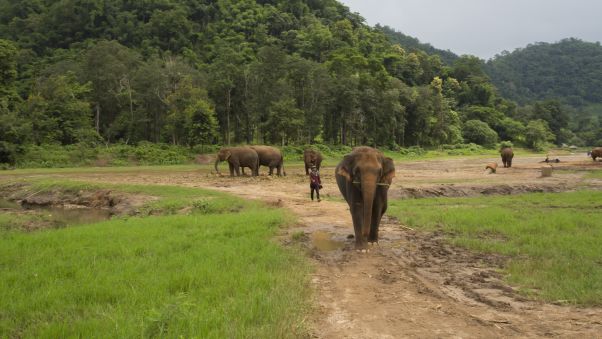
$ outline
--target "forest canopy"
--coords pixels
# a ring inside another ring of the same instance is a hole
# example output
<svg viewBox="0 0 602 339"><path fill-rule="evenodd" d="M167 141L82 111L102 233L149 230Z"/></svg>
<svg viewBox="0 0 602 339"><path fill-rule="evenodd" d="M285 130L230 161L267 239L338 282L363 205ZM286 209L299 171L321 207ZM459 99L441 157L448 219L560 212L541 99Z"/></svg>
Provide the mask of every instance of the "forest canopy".
<svg viewBox="0 0 602 339"><path fill-rule="evenodd" d="M521 112L515 103L500 96L484 71L484 61L472 56L452 57L445 55L445 64L439 55L392 42L385 28L367 26L363 18L335 0L168 0L146 1L107 0L0 0L0 155L5 163L24 144L125 143L134 144L145 141L183 145L250 143L291 144L323 143L350 145L366 144L380 147L425 146L460 143L473 137L464 134L466 121L480 120L501 139L525 143L525 128L531 120L556 118L558 111L537 113L531 108ZM579 125L572 131L567 129L563 137L574 138ZM592 143L602 136L595 132L589 135ZM555 141L566 142L556 134Z"/></svg>

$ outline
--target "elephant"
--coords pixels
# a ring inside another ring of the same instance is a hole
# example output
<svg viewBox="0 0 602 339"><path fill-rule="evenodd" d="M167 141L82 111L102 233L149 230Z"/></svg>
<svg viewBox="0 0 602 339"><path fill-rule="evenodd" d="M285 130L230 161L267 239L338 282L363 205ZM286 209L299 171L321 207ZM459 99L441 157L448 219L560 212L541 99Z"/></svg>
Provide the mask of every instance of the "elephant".
<svg viewBox="0 0 602 339"><path fill-rule="evenodd" d="M319 171L321 164L321 163L323 159L321 154L319 151L311 149L306 149L304 152L304 159L306 175L309 175L309 170L313 164L317 169Z"/></svg>
<svg viewBox="0 0 602 339"><path fill-rule="evenodd" d="M277 176L286 175L283 165L283 156L280 150L274 147L268 146L259 145L257 146L250 146L250 148L256 151L258 155L259 159L259 166L265 166L269 167L269 175L272 175L274 169L277 169Z"/></svg>
<svg viewBox="0 0 602 339"><path fill-rule="evenodd" d="M594 148L591 152L591 154L590 154L594 162L595 161L597 160L595 159L599 157L602 158L602 147L596 147L598 148Z"/></svg>
<svg viewBox="0 0 602 339"><path fill-rule="evenodd" d="M219 162L227 160L229 164L230 176L234 176L236 172L236 176L240 176L239 168L243 167L247 167L251 168L252 176L258 176L259 160L257 152L249 147L224 147L218 152L215 164L215 170L219 174L218 165ZM244 175L244 168L243 173Z"/></svg>
<svg viewBox="0 0 602 339"><path fill-rule="evenodd" d="M395 175L395 167L392 159L384 156L379 150L365 146L353 148L351 153L344 156L343 160L336 166L335 175L340 192L348 203L353 223L355 235L355 249L364 251L368 243L378 243L378 230L381 219L387 208L388 192L390 186Z"/></svg>
<svg viewBox="0 0 602 339"><path fill-rule="evenodd" d="M500 152L501 156L504 167L505 168L510 168L512 164L512 160L514 155L513 151L511 147L505 147L500 150Z"/></svg>

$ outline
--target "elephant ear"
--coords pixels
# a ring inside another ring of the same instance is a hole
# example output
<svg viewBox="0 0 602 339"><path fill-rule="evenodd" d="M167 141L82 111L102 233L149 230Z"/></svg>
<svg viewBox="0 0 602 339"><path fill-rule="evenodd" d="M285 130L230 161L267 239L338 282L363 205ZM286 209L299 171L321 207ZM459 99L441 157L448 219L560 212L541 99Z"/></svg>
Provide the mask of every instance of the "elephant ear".
<svg viewBox="0 0 602 339"><path fill-rule="evenodd" d="M382 163L383 171L383 181L386 183L390 184L395 176L395 169L393 159L386 156L383 160L383 165Z"/></svg>
<svg viewBox="0 0 602 339"><path fill-rule="evenodd" d="M231 151L229 150L225 152L225 160L228 160L232 155Z"/></svg>
<svg viewBox="0 0 602 339"><path fill-rule="evenodd" d="M347 181L350 182L352 181L351 172L350 173L351 165L351 161L352 157L350 155L346 155L340 164L336 174L340 175L346 178Z"/></svg>

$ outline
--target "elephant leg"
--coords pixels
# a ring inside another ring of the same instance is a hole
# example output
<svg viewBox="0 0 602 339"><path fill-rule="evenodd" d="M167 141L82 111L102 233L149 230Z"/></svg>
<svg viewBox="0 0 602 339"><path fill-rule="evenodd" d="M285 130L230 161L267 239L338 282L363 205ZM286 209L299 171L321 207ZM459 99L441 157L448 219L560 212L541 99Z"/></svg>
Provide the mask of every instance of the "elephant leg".
<svg viewBox="0 0 602 339"><path fill-rule="evenodd" d="M270 166L268 166L269 168L269 175L272 176L273 175L273 171L274 167Z"/></svg>
<svg viewBox="0 0 602 339"><path fill-rule="evenodd" d="M379 227L382 217L386 211L388 206L387 197L388 193L388 189L381 188L377 188L378 191L376 197L373 210L370 231L370 235L368 241L371 242L378 243L379 235Z"/></svg>
<svg viewBox="0 0 602 339"><path fill-rule="evenodd" d="M363 213L363 203L356 203L352 206L350 206L351 211L355 237L355 248L359 250L366 248L366 240L364 236L362 231Z"/></svg>
<svg viewBox="0 0 602 339"><path fill-rule="evenodd" d="M236 172L236 176L240 176L240 167L238 164L234 166L235 172Z"/></svg>
<svg viewBox="0 0 602 339"><path fill-rule="evenodd" d="M233 177L234 175L234 164L230 163L229 162L229 166L230 176Z"/></svg>
<svg viewBox="0 0 602 339"><path fill-rule="evenodd" d="M245 175L245 171L244 168L246 167L241 166L241 170L243 177Z"/></svg>
<svg viewBox="0 0 602 339"><path fill-rule="evenodd" d="M278 165L277 168L277 176L282 176L282 165Z"/></svg>
<svg viewBox="0 0 602 339"><path fill-rule="evenodd" d="M309 167L307 161L305 164L305 169L306 175L309 175Z"/></svg>

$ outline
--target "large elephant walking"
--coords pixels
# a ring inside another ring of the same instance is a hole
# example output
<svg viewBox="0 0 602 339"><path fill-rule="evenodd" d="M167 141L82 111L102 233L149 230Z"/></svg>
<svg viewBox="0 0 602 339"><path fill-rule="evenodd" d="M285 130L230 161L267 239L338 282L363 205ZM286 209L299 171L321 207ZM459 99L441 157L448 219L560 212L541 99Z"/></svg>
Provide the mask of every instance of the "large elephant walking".
<svg viewBox="0 0 602 339"><path fill-rule="evenodd" d="M309 175L309 170L312 166L316 166L317 170L319 170L323 159L321 154L319 151L312 149L306 149L304 152L304 159L306 175Z"/></svg>
<svg viewBox="0 0 602 339"><path fill-rule="evenodd" d="M277 169L277 176L286 175L283 165L283 156L280 150L274 147L268 146L258 146L249 146L257 152L259 159L259 166L267 166L269 169L269 175L273 175L273 170Z"/></svg>
<svg viewBox="0 0 602 339"><path fill-rule="evenodd" d="M230 176L234 176L236 172L236 176L240 176L240 168L249 167L251 170L253 176L258 176L259 160L258 153L250 147L224 147L218 152L215 164L215 169L217 173L219 173L218 164L222 161L228 161L229 164ZM244 168L243 173L244 175Z"/></svg>
<svg viewBox="0 0 602 339"><path fill-rule="evenodd" d="M597 147L592 150L590 154L594 162L595 160L596 162L596 158L602 158L602 147Z"/></svg>
<svg viewBox="0 0 602 339"><path fill-rule="evenodd" d="M511 147L503 147L500 151L501 158L505 168L510 168L512 164L512 160L514 155L513 151Z"/></svg>
<svg viewBox="0 0 602 339"><path fill-rule="evenodd" d="M387 208L388 192L389 187L395 175L395 167L392 159L384 156L382 152L370 147L357 147L340 162L336 168L335 175L339 189L349 206L354 228L356 249L364 249L368 242L378 242L378 230L381 219Z"/></svg>

